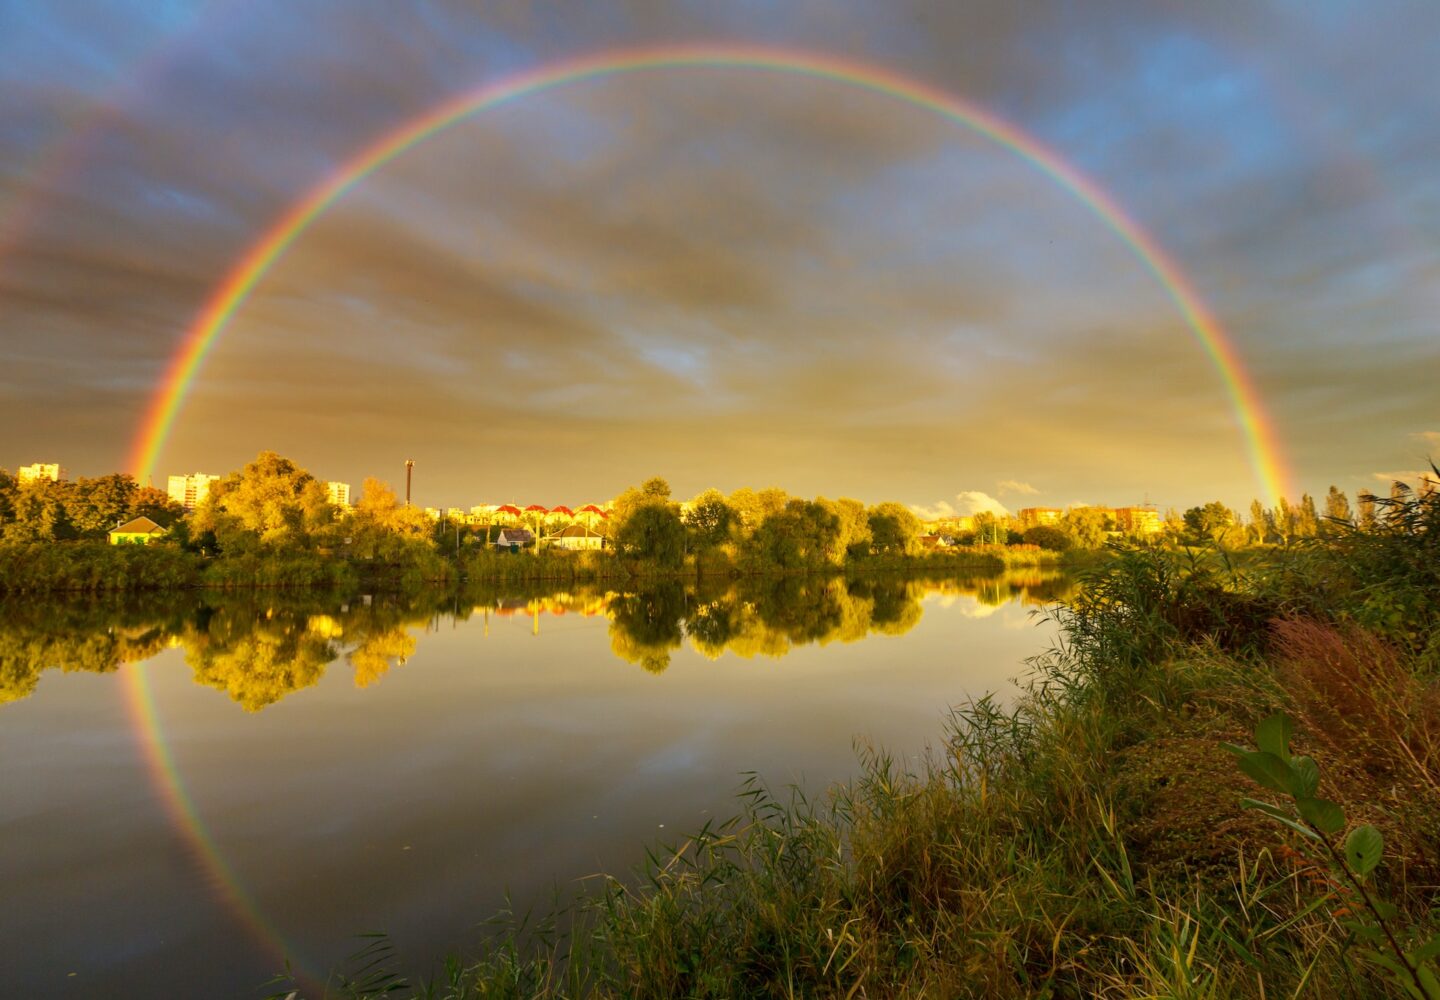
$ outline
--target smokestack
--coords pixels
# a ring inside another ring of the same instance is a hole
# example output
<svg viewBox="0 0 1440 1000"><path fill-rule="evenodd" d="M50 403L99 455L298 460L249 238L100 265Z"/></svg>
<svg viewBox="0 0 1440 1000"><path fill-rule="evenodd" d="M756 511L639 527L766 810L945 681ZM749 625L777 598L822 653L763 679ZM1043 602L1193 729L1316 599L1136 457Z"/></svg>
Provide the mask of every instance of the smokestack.
<svg viewBox="0 0 1440 1000"><path fill-rule="evenodd" d="M412 472L414 464L413 460L407 459L405 463L406 471L406 507L411 505Z"/></svg>

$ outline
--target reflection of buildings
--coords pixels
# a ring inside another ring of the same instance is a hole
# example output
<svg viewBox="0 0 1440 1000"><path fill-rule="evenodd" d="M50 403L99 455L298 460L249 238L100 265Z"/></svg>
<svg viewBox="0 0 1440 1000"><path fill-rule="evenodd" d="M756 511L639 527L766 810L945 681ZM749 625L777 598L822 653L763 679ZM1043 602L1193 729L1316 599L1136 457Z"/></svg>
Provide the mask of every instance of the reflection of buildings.
<svg viewBox="0 0 1440 1000"><path fill-rule="evenodd" d="M191 475L172 475L168 476L167 492L170 499L188 510L193 510L206 499L212 484L221 478L217 475L196 473Z"/></svg>
<svg viewBox="0 0 1440 1000"><path fill-rule="evenodd" d="M33 463L35 464L19 467L17 474L17 478L20 485L43 481L59 482L65 478L66 472L58 463Z"/></svg>

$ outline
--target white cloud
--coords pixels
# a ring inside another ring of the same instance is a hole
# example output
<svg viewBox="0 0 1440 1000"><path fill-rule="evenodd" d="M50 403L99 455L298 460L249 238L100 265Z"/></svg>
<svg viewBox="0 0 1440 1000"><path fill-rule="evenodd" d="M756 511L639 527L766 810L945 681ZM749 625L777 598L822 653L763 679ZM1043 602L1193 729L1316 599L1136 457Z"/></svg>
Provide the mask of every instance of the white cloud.
<svg viewBox="0 0 1440 1000"><path fill-rule="evenodd" d="M1013 493L1024 495L1036 495L1041 492L1030 483L1014 480L1002 480L997 483L997 490L1000 494Z"/></svg>
<svg viewBox="0 0 1440 1000"><path fill-rule="evenodd" d="M1413 436L1425 444L1428 448L1440 450L1440 431L1422 431L1414 434Z"/></svg>
<svg viewBox="0 0 1440 1000"><path fill-rule="evenodd" d="M911 510L923 519L929 520L950 517L971 515L984 511L1003 516L1011 512L996 499L983 491L961 491L954 496L954 503L943 500L929 506L921 505L911 505Z"/></svg>

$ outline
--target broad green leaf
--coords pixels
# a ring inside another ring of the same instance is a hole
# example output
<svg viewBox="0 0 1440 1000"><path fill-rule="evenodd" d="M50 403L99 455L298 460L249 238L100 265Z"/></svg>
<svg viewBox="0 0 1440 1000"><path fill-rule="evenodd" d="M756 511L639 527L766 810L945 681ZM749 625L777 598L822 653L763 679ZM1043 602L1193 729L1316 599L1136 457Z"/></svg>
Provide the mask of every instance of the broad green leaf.
<svg viewBox="0 0 1440 1000"><path fill-rule="evenodd" d="M1261 721L1257 726L1255 732L1256 743L1260 750L1270 753L1287 763L1290 759L1289 748L1292 726L1290 718L1284 712L1274 714Z"/></svg>
<svg viewBox="0 0 1440 1000"><path fill-rule="evenodd" d="M1342 808L1337 804L1328 800L1310 797L1302 797L1296 799L1296 806L1301 816L1324 834L1336 833L1345 827L1345 816Z"/></svg>
<svg viewBox="0 0 1440 1000"><path fill-rule="evenodd" d="M1263 786L1283 794L1292 795L1296 779L1289 765L1273 754L1263 751L1249 751L1239 758L1239 766L1244 773Z"/></svg>
<svg viewBox="0 0 1440 1000"><path fill-rule="evenodd" d="M1320 839L1318 835L1311 829L1298 823L1282 810L1270 804L1247 798L1242 798L1242 807L1256 809L1265 813L1279 822L1301 834L1311 839Z"/></svg>
<svg viewBox="0 0 1440 1000"><path fill-rule="evenodd" d="M1319 780L1319 771L1318 766L1311 758L1302 756L1290 759L1289 766L1294 776L1293 794L1298 798L1305 797L1313 797L1318 788Z"/></svg>
<svg viewBox="0 0 1440 1000"><path fill-rule="evenodd" d="M1394 918L1399 915L1399 908L1386 900L1377 898L1372 901L1372 904L1382 920L1389 920Z"/></svg>
<svg viewBox="0 0 1440 1000"><path fill-rule="evenodd" d="M1367 824L1353 829L1345 840L1344 851L1346 860L1355 873L1361 876L1369 874L1378 865L1383 853L1383 837L1374 826Z"/></svg>

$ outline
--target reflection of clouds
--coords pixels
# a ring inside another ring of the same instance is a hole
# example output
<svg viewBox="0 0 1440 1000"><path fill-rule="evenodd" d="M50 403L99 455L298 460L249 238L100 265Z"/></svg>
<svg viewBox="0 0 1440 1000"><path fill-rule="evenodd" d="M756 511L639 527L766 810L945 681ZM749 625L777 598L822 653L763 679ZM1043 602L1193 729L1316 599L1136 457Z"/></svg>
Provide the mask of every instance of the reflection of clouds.
<svg viewBox="0 0 1440 1000"><path fill-rule="evenodd" d="M988 618L1000 612L1006 605L986 604L973 597L967 596L963 602L958 604L957 611L965 617L975 619L983 619ZM958 601L958 597L951 600Z"/></svg>

